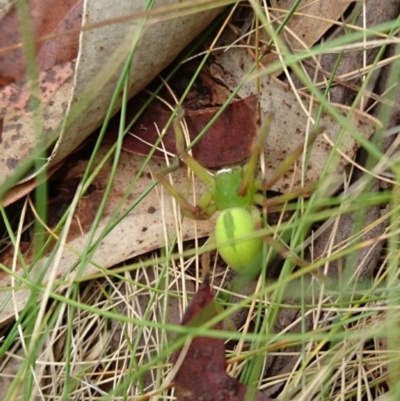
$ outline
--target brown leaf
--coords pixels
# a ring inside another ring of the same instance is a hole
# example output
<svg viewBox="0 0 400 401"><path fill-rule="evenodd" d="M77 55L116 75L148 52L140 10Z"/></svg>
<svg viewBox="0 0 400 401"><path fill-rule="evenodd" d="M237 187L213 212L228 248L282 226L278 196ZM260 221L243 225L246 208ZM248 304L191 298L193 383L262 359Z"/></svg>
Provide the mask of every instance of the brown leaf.
<svg viewBox="0 0 400 401"><path fill-rule="evenodd" d="M12 84L0 89L0 117L3 117L3 128L1 133L0 150L0 182L11 176L21 161L28 159L34 150L38 140L38 136L33 127L33 112L31 108L31 97L29 83L24 80L16 84ZM63 120L67 105L65 98L70 93L73 83L73 77L75 66L73 62L69 62L62 65L55 66L49 70L40 74L40 97L43 107L43 133L50 143L52 130L56 128Z"/></svg>
<svg viewBox="0 0 400 401"><path fill-rule="evenodd" d="M226 372L226 367L224 341L220 339L199 336L193 339L174 379L175 393L177 400L182 401L233 401L248 400L249 392L254 390L240 383L235 379L230 377ZM182 325L197 327L217 314L217 306L214 300L207 280L206 279L195 295L186 311L182 321ZM271 399L256 390L252 399L256 401L269 401ZM173 362L176 363L182 351L177 351L173 356ZM222 325L219 322L213 329L221 329Z"/></svg>
<svg viewBox="0 0 400 401"><path fill-rule="evenodd" d="M68 30L76 30L76 33L57 36L45 42L38 53L38 61L40 70L46 71L56 65L60 65L73 60L77 57L79 45L79 29L81 25L83 8L83 0L74 0L70 2L76 4L71 4L71 8L67 10L65 14L54 29L52 33L56 35Z"/></svg>
<svg viewBox="0 0 400 401"><path fill-rule="evenodd" d="M168 82L172 90L179 99L183 96L196 73L198 72L197 76L184 99L183 104L184 109L193 111L205 109L211 107L220 106L226 103L231 93L228 88L216 80L212 75L207 66L203 66L198 73L200 66L198 61L194 60L182 65L179 70ZM169 91L161 91L164 98L169 102L173 104L174 100Z"/></svg>
<svg viewBox="0 0 400 401"><path fill-rule="evenodd" d="M111 267L125 260L155 249L166 246L166 239L176 236L175 217L171 198L167 196L160 198L160 192L152 191L131 210L108 234L97 248L92 258L93 263L88 263L81 275L85 276L98 273L98 262L104 267ZM76 270L71 271L71 267L77 262L86 245L88 232L92 229L94 214L105 192L110 176L113 159L109 158L78 203L68 232L67 241L68 246L64 248L60 263L57 266L57 279L73 280L76 275ZM165 164L156 159L150 160L147 167L132 189L132 179L143 165L143 157L122 152L119 165L95 236L99 237L106 227L113 223L117 217L113 216L117 207L121 207L120 214L127 211L152 184L154 172L164 168ZM69 205L78 185L86 170L91 150L82 149L63 165L58 174L54 175L49 185L51 189L48 207L48 222L52 229ZM12 287L15 291L15 298L10 297L10 291L0 291L0 302L3 306L0 318L0 326L15 314L15 308L21 310L29 299L30 291L23 283L12 285L14 278L5 271L0 269L0 288ZM196 222L186 218L182 223L180 236L185 240L207 236L215 228L215 216L210 219ZM173 174L173 182L178 191L184 192L187 187L187 169L181 168ZM202 194L206 189L203 183L195 178L193 190L189 191L188 198L193 202L194 191ZM103 146L99 149L94 164L98 166L104 162L103 158L109 151L109 147ZM18 263L15 267L15 274L26 277L26 269ZM48 263L51 256L51 245L43 255L43 263ZM52 269L48 269L41 284L48 283ZM24 260L27 265L32 264L32 254L24 255ZM12 259L7 261L0 258L0 262L12 268ZM128 195L122 207L119 203ZM160 184L159 191L164 191Z"/></svg>
<svg viewBox="0 0 400 401"><path fill-rule="evenodd" d="M336 0L326 1L302 0L294 12L286 23L281 34L281 38L292 52L300 52L310 48L319 41L328 30L335 26L335 22L341 18L346 12L353 0ZM269 10L276 29L295 4L295 0L279 0L277 7L273 7ZM263 65L269 65L279 61L279 57L278 52L273 51L269 51L264 54L262 61ZM264 43L269 42L270 37L263 28L260 33ZM283 70L280 69L272 75L279 76ZM248 43L243 40L242 44Z"/></svg>
<svg viewBox="0 0 400 401"><path fill-rule="evenodd" d="M80 27L82 14L83 0L67 0L60 2L52 0L31 0L29 3L35 39L40 39L40 37L54 33L55 34L60 33L66 30L77 29ZM43 71L76 58L78 50L79 34L77 33L58 37L45 42L37 42L38 60L40 70ZM0 83L4 85L22 80L25 73L25 60L22 48L17 49L0 53ZM19 26L19 18L17 9L14 7L6 14L0 22L0 32L2 32L0 43L0 48L3 49L21 43L21 38Z"/></svg>
<svg viewBox="0 0 400 401"><path fill-rule="evenodd" d="M254 140L257 135L257 108L258 96L250 96L231 103L197 144L193 148L193 156L206 168L219 168L223 166L239 163L249 157ZM147 155L159 137L159 133L170 118L171 112L156 106L149 106L124 139L123 150L140 155ZM187 111L185 117L191 141L195 139L202 130L220 109L219 107L212 107L201 110ZM175 136L172 126L170 126L163 138L163 146L166 151L174 154L176 153ZM112 143L116 141L118 133L119 116L116 116L110 124L105 142ZM134 99L135 106L130 112L128 118L133 118L138 109L138 100ZM165 158L163 150L156 150L154 157Z"/></svg>
<svg viewBox="0 0 400 401"><path fill-rule="evenodd" d="M259 98L256 94L231 102L216 121L208 130L193 148L193 155L204 167L217 169L227 165L237 164L249 157L253 143L258 131L258 104ZM221 85L210 73L206 67L201 70L184 99L182 106L185 112L185 118L191 142L195 139L227 101L231 93L226 87ZM175 100L165 87L158 95L164 102L154 98L124 138L123 149L128 152L146 156L159 138L160 133L171 116L171 111L163 103L175 104ZM182 97L198 68L198 63L193 61L183 65L179 70L167 83L178 99ZM163 136L162 149L156 150L154 157L165 158L164 151L176 154L175 135L171 125ZM142 93L128 104L127 120L133 120L143 105L148 99L147 93ZM118 114L110 123L105 140L108 144L116 141L118 133L120 118Z"/></svg>
<svg viewBox="0 0 400 401"><path fill-rule="evenodd" d="M337 53L331 53L323 54L318 62L317 67L311 59L310 64L309 76L314 77L316 71L323 71L324 76L322 76L318 79L322 80L331 75L331 71L335 70L335 80L338 85L333 85L330 91L330 100L335 103L339 103L347 105L352 105L357 95L358 97L362 84L362 78L354 73L366 65L370 65L374 63L377 55L382 50L379 46L366 49L354 49L350 52L345 52L341 58ZM379 2L368 1L362 8L360 3L358 16L354 25L361 29L365 26L370 28L375 27L393 20L399 15L400 9L400 3L392 0L383 0ZM335 38L344 37L349 34L348 29L344 26L337 29L334 34ZM369 94L365 87L364 107L369 103L365 101ZM344 79L340 77L350 76L352 79ZM377 79L378 85L382 79Z"/></svg>
<svg viewBox="0 0 400 401"><path fill-rule="evenodd" d="M266 140L264 144L265 158L265 176L267 177L275 171L277 165L299 146L304 143L306 128L311 115L316 120L320 106L311 97L300 92L296 95L290 87L273 77L263 74L260 77L260 85L263 89L260 94L261 121L265 119L268 114L272 113L274 117ZM337 112L348 119L347 129L343 135L340 134L340 125L328 112L322 111L318 125L325 128L324 135L317 138L313 147L306 172L296 168L289 169L283 177L271 189L280 192L287 192L319 180L322 171L327 172L326 162L330 156L329 173L340 172L359 148L359 144L350 133L352 129L356 130L367 139L380 124L376 119L358 110L353 110L341 105L334 105ZM253 61L247 56L246 49L239 47L231 46L228 51L215 54L213 61L209 68L215 78L233 91L244 79L244 72L251 68ZM241 98L245 98L255 92L255 80L247 80L238 93ZM228 46L236 41L236 37L229 32L222 36L218 46ZM331 157L332 143L340 150ZM311 110L308 115L303 110ZM340 153L346 156L341 158Z"/></svg>

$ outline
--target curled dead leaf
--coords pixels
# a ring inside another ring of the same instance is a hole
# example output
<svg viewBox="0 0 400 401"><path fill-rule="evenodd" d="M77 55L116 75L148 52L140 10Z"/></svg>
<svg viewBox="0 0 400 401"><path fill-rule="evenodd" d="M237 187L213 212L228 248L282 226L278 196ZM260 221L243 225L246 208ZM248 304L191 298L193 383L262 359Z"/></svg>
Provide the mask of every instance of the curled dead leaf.
<svg viewBox="0 0 400 401"><path fill-rule="evenodd" d="M202 336L196 336L191 342L174 378L175 395L179 401L202 401L206 400L233 401L245 401L251 392L251 399L255 401L271 401L269 397L240 383L226 373L226 366L224 341L220 339ZM200 286L187 309L182 320L182 325L194 327L198 327L217 315L218 308L212 295L208 280L205 280ZM182 351L180 350L173 354L173 363L179 361ZM213 328L221 330L223 324L219 323Z"/></svg>

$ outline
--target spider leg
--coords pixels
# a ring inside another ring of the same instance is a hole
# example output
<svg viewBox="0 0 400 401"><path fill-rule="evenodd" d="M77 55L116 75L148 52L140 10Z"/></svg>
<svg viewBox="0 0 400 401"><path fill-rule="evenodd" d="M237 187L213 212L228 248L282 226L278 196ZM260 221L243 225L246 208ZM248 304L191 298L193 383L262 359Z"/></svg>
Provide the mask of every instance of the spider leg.
<svg viewBox="0 0 400 401"><path fill-rule="evenodd" d="M311 269L312 264L301 258L287 247L277 240L265 234L262 238L268 245L272 247L275 252L280 255L283 259L287 259L291 261L295 265L303 269L309 270L309 273L323 282L327 282L327 276L321 272L316 268Z"/></svg>
<svg viewBox="0 0 400 401"><path fill-rule="evenodd" d="M271 123L273 119L273 114L268 114L265 122L259 133L253 146L252 152L249 160L246 164L243 169L243 178L238 191L238 196L245 196L249 187L253 181L258 164L258 160L268 133L270 128Z"/></svg>
<svg viewBox="0 0 400 401"><path fill-rule="evenodd" d="M206 250L208 251L203 251L201 257L202 274L203 282L206 277L210 275L211 268L210 267L210 251ZM215 239L215 234L216 233L212 232L209 237L205 245L212 246L214 245L216 248Z"/></svg>
<svg viewBox="0 0 400 401"><path fill-rule="evenodd" d="M173 121L173 125L175 133L176 147L178 155L181 159L195 174L202 181L213 191L215 186L214 179L206 169L191 156L186 152L183 132L181 127L181 123L184 116L184 112L182 108L178 108L177 115Z"/></svg>
<svg viewBox="0 0 400 401"><path fill-rule="evenodd" d="M270 180L262 182L262 184L256 183L258 190L265 190L271 188L286 172L290 166L294 164L297 159L301 156L304 150L304 144L302 144L294 150L278 167L275 171L273 175ZM317 137L319 135L323 133L325 129L324 127L320 127L313 132L309 137L307 145L307 148L311 146Z"/></svg>
<svg viewBox="0 0 400 401"><path fill-rule="evenodd" d="M170 166L157 172L156 175L157 179L176 200L180 206L183 215L196 220L202 220L210 218L216 209L214 204L212 204L214 186L214 179L207 170L203 168L200 164L187 153L184 146L184 138L180 124L184 114L183 109L179 109L173 123L176 139L176 145L178 156L175 162ZM201 196L197 205L192 204L172 185L166 177L166 175L175 171L179 168L179 157L210 189Z"/></svg>
<svg viewBox="0 0 400 401"><path fill-rule="evenodd" d="M306 186L307 187L300 188L289 193L278 196L271 198L267 198L262 195L263 194L257 193L254 196L254 201L259 205L267 208L267 210L271 211L270 208L271 208L284 203L303 196L307 196L314 191L318 187L318 183L313 183Z"/></svg>
<svg viewBox="0 0 400 401"><path fill-rule="evenodd" d="M158 180L175 200L177 201L181 209L183 215L184 215L195 220L204 220L210 218L215 211L214 207L210 204L212 197L212 193L210 197L210 191L206 191L202 196L199 201L198 205L194 205L189 202L170 182L166 177L166 175L176 170L179 166L179 159L172 165L168 167L157 172L156 176Z"/></svg>
<svg viewBox="0 0 400 401"><path fill-rule="evenodd" d="M254 196L254 202L261 206L266 207L268 211L274 212L283 209L276 206L300 197L310 197L314 193L317 197L319 201L331 197L343 184L343 179L341 175L336 173L332 173L326 177L323 181L315 182L286 194L281 195L271 198L266 198L257 192Z"/></svg>

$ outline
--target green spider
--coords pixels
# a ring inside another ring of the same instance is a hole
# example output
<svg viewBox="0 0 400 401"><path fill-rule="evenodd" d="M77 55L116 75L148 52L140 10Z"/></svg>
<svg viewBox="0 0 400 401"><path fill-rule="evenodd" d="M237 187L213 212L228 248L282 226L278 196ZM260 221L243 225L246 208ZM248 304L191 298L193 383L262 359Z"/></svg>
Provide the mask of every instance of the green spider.
<svg viewBox="0 0 400 401"><path fill-rule="evenodd" d="M265 123L257 137L248 162L242 167L223 168L213 175L186 152L183 133L180 123L184 116L183 110L179 109L173 123L176 139L176 147L178 156L195 174L199 179L205 183L208 189L201 197L196 206L192 204L169 183L165 176L178 168L179 162L168 168L159 171L156 175L159 181L178 202L184 215L193 219L200 220L210 218L216 211L220 211L212 238L220 255L229 266L240 273L251 273L252 275L260 270L262 259L264 238L255 235L255 231L262 229L262 219L258 206L267 207L272 203L260 192L268 189L281 178L287 170L303 152L304 147L300 145L278 168L272 179L264 182L261 178L256 178L256 171L258 167L258 160L272 120L272 115L268 115ZM283 196L285 201L292 199L310 192L316 187L312 185ZM310 136L308 146L312 143L322 130L318 130Z"/></svg>

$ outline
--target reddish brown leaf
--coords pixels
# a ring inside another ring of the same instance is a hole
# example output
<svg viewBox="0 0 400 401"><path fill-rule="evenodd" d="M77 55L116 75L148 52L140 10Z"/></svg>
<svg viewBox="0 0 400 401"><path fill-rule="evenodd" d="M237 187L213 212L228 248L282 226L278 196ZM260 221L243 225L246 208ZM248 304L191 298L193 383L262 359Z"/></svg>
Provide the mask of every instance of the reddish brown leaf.
<svg viewBox="0 0 400 401"><path fill-rule="evenodd" d="M52 33L56 34L66 30L79 29L81 22L83 4L83 0L66 0L60 2L56 0L31 0L29 4L31 12L32 22L35 35L35 40ZM78 47L79 32L74 34L61 36L50 40L46 42L38 42L37 47L39 68L43 71L76 58ZM0 53L0 84L5 85L23 79L25 72L25 61L22 48L9 51L4 51ZM0 49L5 49L8 47L19 44L21 40L19 25L20 23L17 10L14 6L0 21Z"/></svg>
<svg viewBox="0 0 400 401"><path fill-rule="evenodd" d="M79 45L79 33L78 31L81 25L83 8L83 0L74 0L75 4L71 4L71 8L66 11L62 18L52 32L54 34L61 34L65 31L72 30L76 30L76 33L58 36L45 42L40 49L38 56L39 67L41 71L46 71L56 65L61 65L76 58L78 53Z"/></svg>
<svg viewBox="0 0 400 401"><path fill-rule="evenodd" d="M221 115L196 145L192 149L193 155L204 167L217 169L224 166L239 163L249 157L253 143L258 131L258 96L254 95L231 102ZM182 106L185 112L185 120L188 126L190 141L194 140L227 101L231 93L225 86L220 84L210 73L207 68L203 68L196 78L185 98ZM159 134L163 129L171 116L171 110L167 108L163 102L154 99L132 127L124 139L123 149L128 152L146 156L159 138ZM178 72L167 83L178 99L182 97L199 66L196 60L183 65ZM132 121L148 98L147 94L142 93L129 103L127 115L127 121ZM176 154L174 130L170 126L163 138L162 147L169 153ZM116 116L109 126L105 140L108 144L116 141L119 124L119 116ZM175 99L164 87L157 96L170 104L175 104ZM154 156L160 158L166 157L162 150L156 150Z"/></svg>
<svg viewBox="0 0 400 401"><path fill-rule="evenodd" d="M257 118L257 110L258 96L250 96L244 99L231 102L214 124L194 147L192 151L195 158L206 168L219 168L223 166L239 163L249 157L253 143L258 131ZM141 155L147 155L158 138L158 131L164 127L171 115L170 111L151 105L146 110L124 139L123 149L128 152ZM220 109L220 107L210 107L202 110L187 110L185 118L192 142L202 130ZM172 127L170 127L163 138L163 145L167 152L176 153L175 142L175 135ZM108 143L116 141L118 130L119 120L118 115L110 124L105 141ZM138 99L134 99L133 107L130 111L127 119L132 118L139 109ZM162 150L156 150L154 157L165 158Z"/></svg>
<svg viewBox="0 0 400 401"><path fill-rule="evenodd" d="M178 401L240 401L249 400L249 388L228 375L226 371L224 340L200 336L193 339L174 379L175 393ZM204 323L217 314L217 309L207 280L206 279L193 298L182 320L182 325L197 327ZM257 401L270 401L271 399L260 392L250 389L254 395L251 399ZM175 364L179 358L181 351L177 351L172 357ZM220 322L213 328L221 330L222 326Z"/></svg>
<svg viewBox="0 0 400 401"><path fill-rule="evenodd" d="M231 93L225 86L220 84L212 75L207 67L203 67L197 76L193 84L185 97L183 104L184 109L194 111L222 105L227 101ZM169 84L172 90L178 98L181 98L188 88L189 84L199 69L199 65L197 61L193 60L193 62L185 63L174 76L170 79ZM165 98L173 105L174 100L167 91L162 91Z"/></svg>

